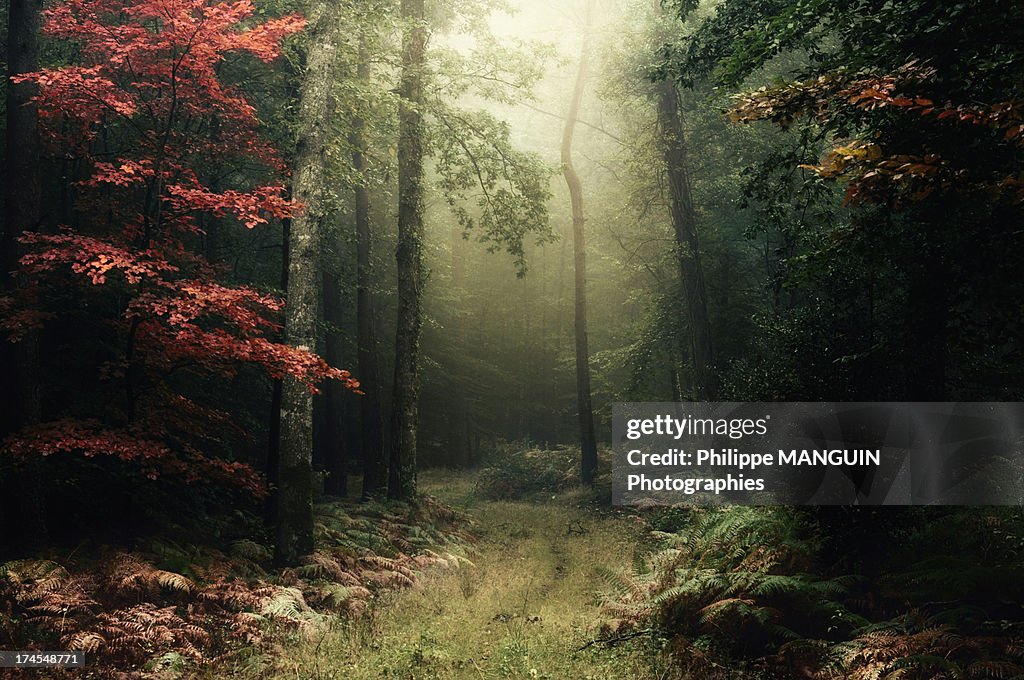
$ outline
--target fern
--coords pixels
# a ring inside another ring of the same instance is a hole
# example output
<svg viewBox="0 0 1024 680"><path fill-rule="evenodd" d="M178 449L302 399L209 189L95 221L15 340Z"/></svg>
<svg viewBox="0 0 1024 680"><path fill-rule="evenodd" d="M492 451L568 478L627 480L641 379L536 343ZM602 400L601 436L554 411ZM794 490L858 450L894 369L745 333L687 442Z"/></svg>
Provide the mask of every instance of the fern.
<svg viewBox="0 0 1024 680"><path fill-rule="evenodd" d="M912 617L905 616L898 619L868 626L852 640L832 646L822 669L822 677L832 679L868 680L872 678L920 677L953 678L1014 678L1024 676L1024 666L1020 662L1020 640L1004 636L965 636L958 634L948 626L928 626L916 628L907 625Z"/></svg>
<svg viewBox="0 0 1024 680"><path fill-rule="evenodd" d="M38 600L65 587L71 578L69 573L60 565L50 560L17 560L0 565L0 577L10 582L19 590L18 598L21 602Z"/></svg>
<svg viewBox="0 0 1024 680"><path fill-rule="evenodd" d="M149 659L154 650L167 650L195 660L203 659L201 649L209 640L209 634L205 629L182 618L174 606L158 607L151 603L142 603L129 608L99 614L95 629L74 634L63 641L69 648L102 653L110 660L131 663L140 663Z"/></svg>
<svg viewBox="0 0 1024 680"><path fill-rule="evenodd" d="M460 515L427 498L417 505L376 503L365 506L340 501L318 505L317 540L320 547L296 567L268 575L263 568L271 557L266 547L249 538L232 542L227 555L205 545L185 548L167 540L150 540L148 553L98 553L74 570L50 560L20 560L0 564L0 647L29 648L35 644L86 651L98 677L108 677L114 669L132 666L158 672L185 672L187 667L213 662L235 652L241 644L264 647L285 631L312 631L339 615L358 616L367 609L373 591L412 586L422 569L472 566L465 554L473 539L457 522Z"/></svg>
<svg viewBox="0 0 1024 680"><path fill-rule="evenodd" d="M235 540L231 545L231 554L234 558L247 560L254 563L260 564L264 564L269 562L272 556L271 550L265 546L249 539Z"/></svg>
<svg viewBox="0 0 1024 680"><path fill-rule="evenodd" d="M306 579L314 579L331 580L339 582L346 582L351 578L338 560L331 555L319 552L314 552L304 558L304 564L296 570Z"/></svg>
<svg viewBox="0 0 1024 680"><path fill-rule="evenodd" d="M675 532L658 532L654 535L666 546L649 557L629 574L602 574L611 591L602 608L614 629L656 626L668 636L686 640L707 639L722 653L761 654L836 620L850 628L865 623L839 602L854 581L850 578L827 579L811 574L817 547L811 526L800 513L790 508L732 508L691 511L688 523ZM695 654L688 644L679 653Z"/></svg>
<svg viewBox="0 0 1024 680"><path fill-rule="evenodd" d="M301 591L291 587L279 587L270 596L265 599L260 608L260 613L265 616L275 617L285 619L300 620L304 614L310 611Z"/></svg>
<svg viewBox="0 0 1024 680"><path fill-rule="evenodd" d="M75 633L68 638L66 643L69 650L82 651L91 654L97 651L106 641L102 636L94 631L84 631Z"/></svg>
<svg viewBox="0 0 1024 680"><path fill-rule="evenodd" d="M344 605L354 596L359 594L354 588L343 586L337 583L326 583L311 586L304 593L306 600L311 604L319 608L337 612L347 609Z"/></svg>
<svg viewBox="0 0 1024 680"><path fill-rule="evenodd" d="M114 558L109 569L108 584L112 586L118 595L145 597L152 599L158 599L163 590L175 593L191 593L196 587L192 580L180 574L156 568L151 564L137 556L128 554L119 554Z"/></svg>

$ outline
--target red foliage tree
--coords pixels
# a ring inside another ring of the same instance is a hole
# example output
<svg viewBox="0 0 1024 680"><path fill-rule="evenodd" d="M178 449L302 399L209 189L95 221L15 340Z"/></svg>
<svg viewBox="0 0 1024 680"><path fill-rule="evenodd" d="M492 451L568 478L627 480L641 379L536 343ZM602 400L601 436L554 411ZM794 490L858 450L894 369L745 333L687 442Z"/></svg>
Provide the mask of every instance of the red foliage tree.
<svg viewBox="0 0 1024 680"><path fill-rule="evenodd" d="M203 175L234 160L262 167L261 176L280 178L287 170L275 150L260 138L256 110L240 90L225 83L218 73L228 54L246 53L266 63L279 57L282 39L304 28L300 15L257 21L250 0L219 2L212 0L66 0L45 12L45 34L80 45L80 63L21 76L39 84L38 102L44 139L58 152L77 155L90 171L77 185L79 226L48 234L24 234L17 293L0 301L4 330L13 337L52 321L81 320L116 348L94 367L95 382L120 399L98 399L92 410L80 408L10 437L5 448L16 457L62 454L117 457L148 478L171 473L188 480L217 478L259 493L263 488L253 468L203 454L202 440L217 437L231 424L230 415L199 405L181 393L179 373L193 374L190 381L231 378L243 364L255 364L277 379L289 374L314 389L321 379L338 379L354 390L359 385L347 372L331 367L315 354L274 341L282 301L246 286L227 286L215 281L216 267L190 247L202 233L200 214L233 219L248 228L291 216L300 208L286 198L282 183L239 180L232 189L214 189Z"/></svg>

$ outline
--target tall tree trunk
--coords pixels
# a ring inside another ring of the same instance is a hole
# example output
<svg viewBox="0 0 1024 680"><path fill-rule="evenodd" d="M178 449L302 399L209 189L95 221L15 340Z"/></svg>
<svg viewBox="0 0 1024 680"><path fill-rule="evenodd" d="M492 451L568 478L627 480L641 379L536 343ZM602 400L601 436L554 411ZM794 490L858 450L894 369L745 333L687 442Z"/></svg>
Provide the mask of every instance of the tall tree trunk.
<svg viewBox="0 0 1024 680"><path fill-rule="evenodd" d="M592 10L592 1L588 0L583 40L578 71L571 102L562 138L561 155L563 174L569 189L572 209L575 288L575 351L578 417L581 451L581 479L584 484L592 484L596 476L597 462L596 441L592 410L587 326L585 225L581 182L572 162L572 143L583 94L588 67L590 42L589 27Z"/></svg>
<svg viewBox="0 0 1024 680"><path fill-rule="evenodd" d="M716 391L713 364L712 340L707 308L707 299L701 262L696 217L689 178L685 133L680 115L678 91L672 80L666 79L660 83L658 115L663 139L663 155L667 172L671 203L671 213L681 285L686 303L686 322L693 366L693 383L691 393L699 400L713 400Z"/></svg>
<svg viewBox="0 0 1024 680"><path fill-rule="evenodd" d="M456 468L467 468L472 465L469 434L469 412L466 386L456 384L447 407L448 425L448 438L447 465ZM465 273L462 229L456 226L450 232L451 262L451 288L456 299L465 300ZM468 346L467 324L459 311L455 311L453 317L449 322L449 334L459 353L467 352Z"/></svg>
<svg viewBox="0 0 1024 680"><path fill-rule="evenodd" d="M372 291L373 279L372 256L372 230L370 208L370 192L365 174L366 170L365 156L367 145L364 120L358 118L353 121L351 138L353 167L360 176L355 189L355 215L357 243L357 349L358 377L364 394L360 399L360 419L362 432L363 498L381 497L387 493L388 471L383 438L383 422L380 399L382 386L377 358L378 346L375 324L375 312ZM363 84L370 81L370 56L366 37L362 36L360 44L357 77Z"/></svg>
<svg viewBox="0 0 1024 680"><path fill-rule="evenodd" d="M13 76L38 70L39 64L38 38L41 4L40 0L11 0L9 5L6 119L5 216L0 247L0 291L17 284L7 274L16 267L19 249L16 240L22 232L38 230L41 212L41 193L39 161L38 110L31 100L38 90L30 83L13 84L9 79ZM4 396L1 437L12 431L39 421L41 417L41 386L39 382L39 339L34 332L12 346L3 341L3 378L9 387L2 391ZM27 462L15 487L12 480L4 480L4 498L14 499L11 527L19 534L18 541L25 547L46 542L45 501L41 479L41 460Z"/></svg>
<svg viewBox="0 0 1024 680"><path fill-rule="evenodd" d="M343 424L345 409L346 388L339 381L331 381L323 387L322 398L324 402L321 427L321 455L326 476L324 490L329 495L344 497L348 495L348 448L345 441ZM334 268L325 267L323 277L323 304L324 318L327 324L325 348L325 359L333 366L344 365L343 347L344 343L341 326L345 318L341 289L337 281L338 273Z"/></svg>
<svg viewBox="0 0 1024 680"><path fill-rule="evenodd" d="M423 97L423 74L427 37L425 21L424 0L401 0L401 17L407 24L403 33L399 147L398 152L398 242L396 254L398 273L398 316L396 338L396 355L391 430L391 448L388 493L391 498L406 499L416 494L416 436L417 432L419 352L421 329L423 211L423 128L421 108Z"/></svg>
<svg viewBox="0 0 1024 680"><path fill-rule="evenodd" d="M280 456L281 438L281 415L283 391L283 379L273 380L270 407L270 421L265 472L270 491L263 510L269 525L273 525L276 521L278 510ZM282 219L281 250L280 290L287 292L288 287L290 259L289 255L291 226L292 222L291 218ZM294 68L288 68L288 101L297 101L301 95L300 81L301 73ZM283 341L283 336L274 340ZM293 197L289 190L289 198Z"/></svg>
<svg viewBox="0 0 1024 680"><path fill-rule="evenodd" d="M16 239L23 231L37 231L40 216L41 191L39 169L38 109L31 100L37 93L37 86L32 83L13 84L9 79L14 76L39 70L38 39L41 0L10 0L8 23L8 52L6 118L6 212L3 230L2 276L4 283L8 284L8 273L16 267L17 255Z"/></svg>
<svg viewBox="0 0 1024 680"><path fill-rule="evenodd" d="M293 183L293 196L305 206L304 212L292 220L289 241L289 265L285 333L288 344L313 351L316 345L321 276L321 231L325 208L322 195L326 157L326 143L336 35L326 3L320 2L313 8L306 71L299 102L299 135ZM295 563L300 556L313 551L313 482L312 478L313 402L309 389L297 380L286 376L282 389L275 559L282 564Z"/></svg>
<svg viewBox="0 0 1024 680"><path fill-rule="evenodd" d="M264 508L264 515L270 524L276 522L278 502L279 484L281 415L283 384L283 379L274 379L272 386L270 409L270 421L267 446L265 472L270 492ZM289 255L289 245L291 225L291 219L287 218L282 221L281 261L280 284L281 290L287 291L288 285Z"/></svg>

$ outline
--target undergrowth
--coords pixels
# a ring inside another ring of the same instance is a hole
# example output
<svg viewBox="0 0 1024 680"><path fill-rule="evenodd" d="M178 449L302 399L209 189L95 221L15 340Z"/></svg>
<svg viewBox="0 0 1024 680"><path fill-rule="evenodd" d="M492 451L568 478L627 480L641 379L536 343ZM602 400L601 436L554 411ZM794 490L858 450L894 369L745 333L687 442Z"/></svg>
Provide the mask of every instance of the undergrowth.
<svg viewBox="0 0 1024 680"><path fill-rule="evenodd" d="M868 680L990 678L1024 678L1024 626L1021 622L1024 569L1020 511L976 508L912 511L904 518L908 525L900 545L885 547L884 574L873 577L831 573L834 566L824 563L822 531L812 510L792 508L733 507L724 509L670 509L651 517L652 535L660 547L627 574L606 573L610 592L603 606L605 639L612 642L645 632L664 640L678 670L690 678L800 678Z"/></svg>
<svg viewBox="0 0 1024 680"><path fill-rule="evenodd" d="M274 570L269 547L251 539L238 540L222 549L154 541L145 549L131 552L102 549L83 551L63 559L25 559L0 564L0 648L32 650L68 649L86 651L89 666L79 677L175 677L189 671L276 646L293 636L314 635L325 623L360 616L379 592L412 586L424 570L433 567L454 568L467 561L466 552L474 538L467 532L468 520L428 497L415 504L356 504L340 500L317 505L316 550L295 567Z"/></svg>
<svg viewBox="0 0 1024 680"><path fill-rule="evenodd" d="M449 500L464 499L475 515L474 530L481 537L470 569L430 571L416 588L394 591L374 601L366 616L344 621L322 639L303 640L270 667L229 676L249 680L378 680L382 678L429 680L667 680L678 677L667 672L655 640L637 639L634 644L611 647L588 643L597 633L597 601L604 586L598 571L627 568L643 537L642 528L630 514L596 512L582 488L539 497L536 502L480 500L471 493L474 478L445 471L426 471L419 479L421 486Z"/></svg>
<svg viewBox="0 0 1024 680"><path fill-rule="evenodd" d="M543 494L554 494L578 485L580 473L580 455L578 447L558 446L550 448L539 448L526 442L499 442L485 456L477 478L475 493L480 498L490 500L523 500ZM611 453L601 449L598 453L598 475L594 488L595 496L607 502L610 497L610 477Z"/></svg>

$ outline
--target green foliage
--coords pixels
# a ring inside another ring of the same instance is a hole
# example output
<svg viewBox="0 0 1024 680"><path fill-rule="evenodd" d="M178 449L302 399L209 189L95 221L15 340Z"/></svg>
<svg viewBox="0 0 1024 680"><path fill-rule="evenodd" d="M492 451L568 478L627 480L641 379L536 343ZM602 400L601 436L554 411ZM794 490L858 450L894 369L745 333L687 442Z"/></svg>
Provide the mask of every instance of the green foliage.
<svg viewBox="0 0 1024 680"><path fill-rule="evenodd" d="M568 447L549 449L532 448L526 442L506 442L498 445L486 455L477 479L476 492L483 498L509 500L520 499L534 494L558 492L578 483L578 450Z"/></svg>
<svg viewBox="0 0 1024 680"><path fill-rule="evenodd" d="M720 86L750 88L776 74L785 80L738 95L730 114L737 121L773 120L793 142L751 166L745 193L753 216L748 233L764 242L771 307L763 318L761 347L727 378L735 398L746 398L941 399L949 395L1014 397L1020 358L1005 311L1021 293L1005 272L1019 268L1019 231L1007 226L1021 222L1021 196L1001 192L1018 174L1022 156L1015 125L990 112L1015 110L1023 61L1019 4L997 1L981 8L965 3L935 3L918 0L839 2L832 0L727 0L696 20L693 30L679 31L665 52L662 74L694 87L709 79ZM801 323L811 331L794 349L787 335ZM1003 380L992 379L994 364L1010 370ZM840 208L837 188L846 195Z"/></svg>
<svg viewBox="0 0 1024 680"><path fill-rule="evenodd" d="M435 102L432 111L436 123L431 134L431 146L436 158L436 167L439 177L438 183L466 238L474 232L478 241L488 244L488 252L507 251L513 258L518 277L525 275L527 263L523 240L534 234L538 246L556 239L548 223L547 199L551 196L547 185L554 171L535 155L519 152L511 145L509 125L484 111L460 111Z"/></svg>
<svg viewBox="0 0 1024 680"><path fill-rule="evenodd" d="M907 54L921 58L941 50L943 61L955 63L960 78L967 71L1008 75L1021 46L1013 39L1021 33L1019 23L1010 18L1018 15L1020 8L1009 0L987 3L983 11L965 2L935 3L924 0L869 1L847 2L840 0L727 0L716 6L712 15L701 22L693 33L666 46L664 70L689 83L710 76L720 84L736 87L774 57L788 51L806 52L813 70L844 68L855 71ZM685 2L680 14L686 16L691 9Z"/></svg>
<svg viewBox="0 0 1024 680"><path fill-rule="evenodd" d="M467 51L439 48L431 50L432 83L425 107L429 129L429 152L434 156L438 188L463 231L464 239L472 235L492 253L503 250L512 256L518 277L524 276L527 269L525 243L532 235L538 246L555 240L548 219L549 182L556 171L535 154L518 150L512 142L510 125L486 110L466 108L465 100L505 104L513 104L529 99L553 50L540 43L496 39L487 25L486 16L498 4L454 3L447 8L452 14L454 34L470 39L473 45Z"/></svg>
<svg viewBox="0 0 1024 680"><path fill-rule="evenodd" d="M605 604L605 634L613 637L646 627L665 637L680 667L696 678L744 677L749 670L773 678L805 673L821 679L1015 677L1022 673L1022 630L1019 623L1020 584L1024 582L1023 527L1018 509L920 508L898 513L834 512L788 508L734 507L720 510L671 508L654 513L649 520L661 547L628 574L604 573L610 592ZM876 552L872 559L846 561L859 564L862 576L836 576L835 554L844 551ZM893 537L892 545L878 546L879 534ZM857 537L860 524L869 535Z"/></svg>
<svg viewBox="0 0 1024 680"><path fill-rule="evenodd" d="M688 641L681 654L697 653L690 645L697 645L704 653L749 658L759 657L787 641L810 636L834 636L867 623L840 602L854 581L849 577L826 577L819 574L818 549L814 525L804 513L790 508L735 507L721 510L692 510L688 522L672 532L654 532L663 546L630 575L613 574L607 575L614 594L605 602L604 611L610 617L605 630L617 633L652 624L665 636Z"/></svg>

